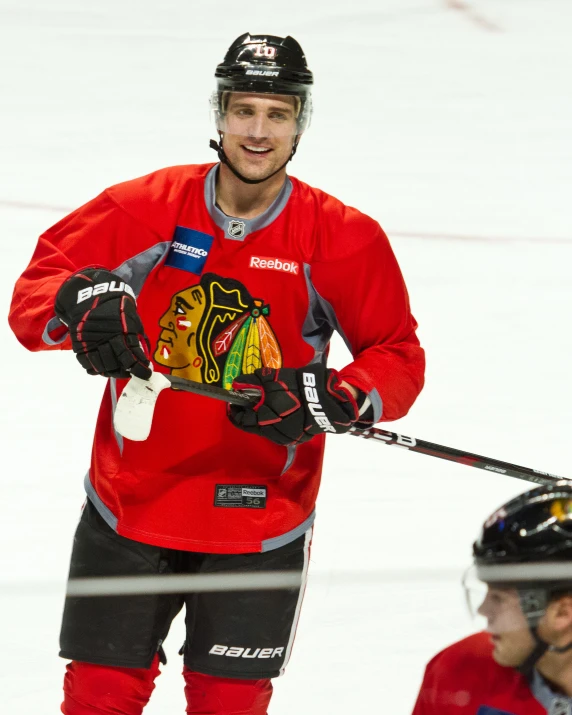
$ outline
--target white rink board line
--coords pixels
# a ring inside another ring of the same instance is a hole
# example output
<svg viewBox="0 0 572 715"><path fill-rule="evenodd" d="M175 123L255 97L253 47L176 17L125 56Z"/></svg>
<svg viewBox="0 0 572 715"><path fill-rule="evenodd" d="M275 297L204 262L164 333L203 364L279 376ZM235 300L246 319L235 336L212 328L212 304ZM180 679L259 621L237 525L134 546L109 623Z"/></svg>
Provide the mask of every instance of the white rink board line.
<svg viewBox="0 0 572 715"><path fill-rule="evenodd" d="M74 579L68 583L66 594L71 597L190 592L218 592L242 590L267 590L296 588L301 584L300 574L294 570L245 574L180 574L156 576L105 577ZM309 586L333 586L414 583L454 581L460 581L463 569L391 569L368 572L364 571L341 571L309 573ZM0 591L5 595L40 595L64 592L64 584L52 581L0 582Z"/></svg>

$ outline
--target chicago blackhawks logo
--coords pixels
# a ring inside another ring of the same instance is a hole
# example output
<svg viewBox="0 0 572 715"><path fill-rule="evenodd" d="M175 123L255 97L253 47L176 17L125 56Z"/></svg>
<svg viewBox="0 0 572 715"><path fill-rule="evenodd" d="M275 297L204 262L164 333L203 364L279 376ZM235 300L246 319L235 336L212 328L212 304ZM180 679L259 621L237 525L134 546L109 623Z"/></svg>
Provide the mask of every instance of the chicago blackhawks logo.
<svg viewBox="0 0 572 715"><path fill-rule="evenodd" d="M223 278L211 273L203 275L198 283L180 291L173 296L168 310L164 313L159 322L161 330L153 358L155 362L168 368L171 373L196 381L212 384L219 384L228 390L239 373L251 373L259 367L279 368L283 365L280 347L268 320L271 308L261 300L252 298L243 284L233 279Z"/></svg>

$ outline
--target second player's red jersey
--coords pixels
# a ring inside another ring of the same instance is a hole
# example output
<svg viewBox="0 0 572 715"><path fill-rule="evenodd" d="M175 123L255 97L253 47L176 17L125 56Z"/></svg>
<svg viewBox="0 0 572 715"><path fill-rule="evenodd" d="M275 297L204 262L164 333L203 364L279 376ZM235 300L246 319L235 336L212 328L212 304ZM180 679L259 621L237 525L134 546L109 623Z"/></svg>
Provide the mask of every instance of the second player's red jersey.
<svg viewBox="0 0 572 715"><path fill-rule="evenodd" d="M492 657L493 648L489 633L480 632L453 644L436 655L427 666L416 704L412 715L541 715L569 712L570 699L554 694L535 670L529 679L513 668L500 666ZM558 705L554 700L562 700Z"/></svg>
<svg viewBox="0 0 572 715"><path fill-rule="evenodd" d="M9 322L18 338L30 350L70 348L66 329L54 315L54 298L62 282L73 273L88 266L102 266L118 274L133 290L149 341L155 370L229 388L236 375L262 367L299 367L324 358L333 329L340 332L355 358L341 377L370 395L377 420L393 420L405 415L423 385L424 360L400 270L384 233L373 219L290 177L269 210L251 221L225 216L215 203L216 165L173 167L112 187L43 233L30 264L16 285ZM320 478L325 437L319 436L293 449L241 431L229 423L223 403L195 395L164 391L158 400L151 435L145 443L125 440L113 430L112 414L125 381L109 380L99 413L86 489L89 497L107 522L123 536L164 547L207 552L230 553L269 550L294 539L311 525Z"/></svg>

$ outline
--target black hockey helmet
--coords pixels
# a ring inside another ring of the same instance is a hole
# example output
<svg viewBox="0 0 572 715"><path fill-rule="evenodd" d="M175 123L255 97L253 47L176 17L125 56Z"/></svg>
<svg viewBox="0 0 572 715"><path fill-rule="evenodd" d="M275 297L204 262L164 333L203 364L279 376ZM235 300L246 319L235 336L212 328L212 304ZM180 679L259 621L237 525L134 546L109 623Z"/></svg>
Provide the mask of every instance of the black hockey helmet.
<svg viewBox="0 0 572 715"><path fill-rule="evenodd" d="M223 90L305 96L309 94L313 81L313 76L307 65L306 59L300 44L290 36L284 38L271 35L253 35L246 33L235 40L227 52L223 61L217 67L215 73L218 87Z"/></svg>
<svg viewBox="0 0 572 715"><path fill-rule="evenodd" d="M225 114L227 95L232 92L285 95L295 97L297 101L295 126L288 129L289 135L294 138L290 161L295 154L300 136L309 126L312 112L311 89L313 82L313 75L308 67L304 53L299 43L289 35L285 38L273 35L245 33L236 39L229 48L224 59L215 70L216 88L211 97L211 108L214 114L217 129L221 138L220 143L211 140L210 146L217 151L220 160L228 166L238 178L247 183L259 183L268 179L250 180L242 176L228 161L222 147L222 137L226 133Z"/></svg>
<svg viewBox="0 0 572 715"><path fill-rule="evenodd" d="M221 111L224 107L223 97L225 92L249 92L259 94L281 94L298 97L300 101L298 116L298 132L302 133L309 125L312 112L311 88L314 82L314 78L308 67L304 53L298 42L292 37L278 37L274 35L253 35L246 32L233 42L221 63L217 67L215 72L217 108Z"/></svg>
<svg viewBox="0 0 572 715"><path fill-rule="evenodd" d="M571 581L572 585L572 481L560 480L549 486L537 487L511 500L494 512L484 524L480 535L473 546L473 554L479 576L484 582L504 581L503 573L525 573L524 581L550 581L556 571L536 566L540 564L566 561L571 564ZM505 565L526 563L527 567L523 569L503 569ZM514 581L519 578L515 576L510 579Z"/></svg>
<svg viewBox="0 0 572 715"><path fill-rule="evenodd" d="M477 579L493 587L516 589L521 607L537 645L533 652L519 668L526 673L548 648L557 652L563 652L572 648L572 643L562 649L550 646L539 638L536 628L552 597L572 592L572 481L560 480L551 485L538 487L513 498L494 512L485 522L478 538L472 546Z"/></svg>
<svg viewBox="0 0 572 715"><path fill-rule="evenodd" d="M311 91L313 76L307 65L305 56L299 43L290 36L284 38L266 34L253 35L246 33L235 40L227 52L223 62L218 65L215 72L216 88L211 100L211 105L218 120L224 113L224 96L226 92L236 92L285 95L297 97L299 101L297 116L297 133L301 133L309 126L312 112Z"/></svg>

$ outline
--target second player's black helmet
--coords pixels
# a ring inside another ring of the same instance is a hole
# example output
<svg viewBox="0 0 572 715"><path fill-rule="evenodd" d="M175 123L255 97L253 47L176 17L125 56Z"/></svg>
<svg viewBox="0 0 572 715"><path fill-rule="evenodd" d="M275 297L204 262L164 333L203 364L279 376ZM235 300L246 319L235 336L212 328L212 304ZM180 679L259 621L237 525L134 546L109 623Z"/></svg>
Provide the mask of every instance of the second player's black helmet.
<svg viewBox="0 0 572 715"><path fill-rule="evenodd" d="M537 487L509 501L494 513L484 524L480 535L472 548L476 565L482 567L495 565L560 561L569 561L572 565L572 482L562 479L553 485Z"/></svg>
<svg viewBox="0 0 572 715"><path fill-rule="evenodd" d="M562 480L552 485L537 487L511 500L495 511L484 524L480 535L472 547L477 578L487 584L516 588L521 595L521 602L525 614L534 620L540 616L552 594L572 589L572 481ZM522 597L535 591L537 598Z"/></svg>

